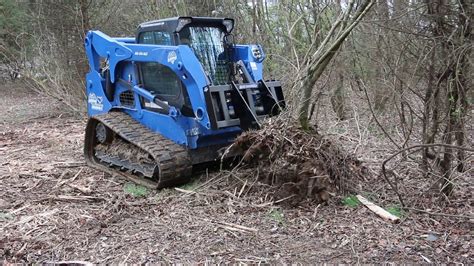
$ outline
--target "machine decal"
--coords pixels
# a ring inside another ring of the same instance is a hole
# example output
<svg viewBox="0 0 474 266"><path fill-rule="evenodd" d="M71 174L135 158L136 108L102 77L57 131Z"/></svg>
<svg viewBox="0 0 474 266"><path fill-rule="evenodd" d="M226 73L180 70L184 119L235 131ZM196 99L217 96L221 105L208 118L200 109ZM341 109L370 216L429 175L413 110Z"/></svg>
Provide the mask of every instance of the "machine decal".
<svg viewBox="0 0 474 266"><path fill-rule="evenodd" d="M162 107L152 102L146 102L145 101L144 106L148 108L152 108L163 109Z"/></svg>
<svg viewBox="0 0 474 266"><path fill-rule="evenodd" d="M253 71L254 69L254 71L258 70L257 65L255 62L250 62L250 65Z"/></svg>
<svg viewBox="0 0 474 266"><path fill-rule="evenodd" d="M89 93L88 98L88 103L91 104L91 109L94 110L99 111L103 111L103 100L101 96L97 96L95 93Z"/></svg>
<svg viewBox="0 0 474 266"><path fill-rule="evenodd" d="M195 136L199 135L200 132L198 127L194 127L186 130L186 135L189 136Z"/></svg>
<svg viewBox="0 0 474 266"><path fill-rule="evenodd" d="M137 51L133 54L136 56L148 56L148 52L138 51Z"/></svg>
<svg viewBox="0 0 474 266"><path fill-rule="evenodd" d="M168 60L167 58L168 63L174 64L174 63L177 59L177 55L175 51L172 51L168 53Z"/></svg>

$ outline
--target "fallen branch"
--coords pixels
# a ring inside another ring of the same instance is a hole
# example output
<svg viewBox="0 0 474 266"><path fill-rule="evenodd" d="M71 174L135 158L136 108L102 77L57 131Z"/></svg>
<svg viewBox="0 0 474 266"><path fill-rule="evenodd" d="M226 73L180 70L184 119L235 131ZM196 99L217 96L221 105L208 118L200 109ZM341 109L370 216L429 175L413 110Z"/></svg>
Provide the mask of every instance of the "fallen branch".
<svg viewBox="0 0 474 266"><path fill-rule="evenodd" d="M218 226L231 231L237 231L247 233L251 232L253 233L257 233L258 231L258 229L253 228L237 224L233 223L226 222L222 221L216 221L205 219L203 220L217 225Z"/></svg>
<svg viewBox="0 0 474 266"><path fill-rule="evenodd" d="M56 196L52 196L44 198L38 199L39 200L34 200L34 202L53 201L64 201L71 202L90 201L104 201L105 199L103 198L91 196L80 196L62 195L58 195Z"/></svg>
<svg viewBox="0 0 474 266"><path fill-rule="evenodd" d="M400 222L400 218L392 214L380 207L371 202L364 197L360 195L356 195L357 199L370 210L385 220L389 221L393 223L398 223Z"/></svg>

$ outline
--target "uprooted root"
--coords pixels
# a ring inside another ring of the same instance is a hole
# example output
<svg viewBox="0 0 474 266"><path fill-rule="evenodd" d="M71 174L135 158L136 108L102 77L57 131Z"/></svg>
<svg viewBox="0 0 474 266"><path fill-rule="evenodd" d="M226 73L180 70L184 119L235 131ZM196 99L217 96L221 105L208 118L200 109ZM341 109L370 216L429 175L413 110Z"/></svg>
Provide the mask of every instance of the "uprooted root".
<svg viewBox="0 0 474 266"><path fill-rule="evenodd" d="M278 120L268 120L261 130L244 132L235 142L234 147L241 150L243 155L242 161L259 169L259 180L271 185L274 190L274 198L277 200L290 199L285 202L294 206L306 198L323 202L329 199L330 192L338 191L343 192L354 192L357 188L357 181L366 173L362 163L353 156L346 153L339 146L320 134L315 130L304 130L300 127L293 124L282 123Z"/></svg>

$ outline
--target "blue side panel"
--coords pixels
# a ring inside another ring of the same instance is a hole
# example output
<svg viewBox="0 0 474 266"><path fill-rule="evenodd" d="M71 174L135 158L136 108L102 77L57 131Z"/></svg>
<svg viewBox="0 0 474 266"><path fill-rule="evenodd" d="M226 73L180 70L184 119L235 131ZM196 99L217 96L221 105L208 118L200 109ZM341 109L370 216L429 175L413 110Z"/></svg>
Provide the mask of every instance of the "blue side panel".
<svg viewBox="0 0 474 266"><path fill-rule="evenodd" d="M234 45L234 56L233 60L236 62L242 59L248 71L254 80L254 81L263 80L263 62L265 58L265 55L261 46L259 45ZM260 51L261 57L256 59L252 51L253 49L257 49Z"/></svg>
<svg viewBox="0 0 474 266"><path fill-rule="evenodd" d="M100 57L108 59L110 67L111 81L115 83L115 74L116 66L119 62L127 59L132 56L132 51L112 38L106 35L99 31L89 31L86 38L84 42L87 54L89 59L90 69L92 70L99 71L99 63Z"/></svg>
<svg viewBox="0 0 474 266"><path fill-rule="evenodd" d="M126 110L126 112L136 120L139 121L153 131L158 132L168 139L170 139L179 144L189 146L187 138L185 132L180 124L186 123L186 121L177 121L170 116L157 113L146 110L142 110L141 113L129 110Z"/></svg>
<svg viewBox="0 0 474 266"><path fill-rule="evenodd" d="M86 76L87 83L86 81L87 86L86 90L87 96L88 112L89 116L91 116L106 113L112 108L111 104L107 99L104 93L104 91L101 85L104 81L100 76L98 72L92 71L94 72L89 72Z"/></svg>

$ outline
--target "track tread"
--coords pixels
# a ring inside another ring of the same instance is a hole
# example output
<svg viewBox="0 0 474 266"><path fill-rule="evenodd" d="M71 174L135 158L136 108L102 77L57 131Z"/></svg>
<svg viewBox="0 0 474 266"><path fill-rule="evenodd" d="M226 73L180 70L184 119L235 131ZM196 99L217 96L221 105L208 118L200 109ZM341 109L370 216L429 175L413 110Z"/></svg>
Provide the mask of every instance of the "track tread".
<svg viewBox="0 0 474 266"><path fill-rule="evenodd" d="M123 112L109 112L109 113L91 117L90 119L95 120L102 123L124 139L149 153L156 162L159 168L157 181L147 179L143 182L136 182L149 186L159 188L174 186L185 183L190 180L192 169L192 165L190 157L186 147L179 145L157 133L153 132L135 120L127 114ZM87 145L91 132L86 132L86 140L85 151L86 157L89 163L96 167L100 165L100 170L105 170L103 165L92 158L87 158L94 155L89 149L93 149L93 145ZM113 170L114 173L124 175L121 171ZM132 181L137 181L137 178L144 179L136 176ZM111 172L110 167L107 172ZM131 178L128 174L125 176Z"/></svg>

